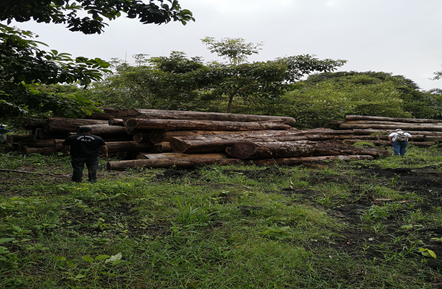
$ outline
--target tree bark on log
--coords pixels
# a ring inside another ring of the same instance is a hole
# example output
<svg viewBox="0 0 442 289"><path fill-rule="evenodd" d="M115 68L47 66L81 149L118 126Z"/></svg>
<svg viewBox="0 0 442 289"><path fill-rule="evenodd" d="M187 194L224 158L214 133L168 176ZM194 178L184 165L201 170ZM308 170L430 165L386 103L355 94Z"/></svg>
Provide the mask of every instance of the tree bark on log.
<svg viewBox="0 0 442 289"><path fill-rule="evenodd" d="M107 136L105 137L125 136L127 135L126 128L122 126L113 126L106 123L107 124L100 124L88 125L86 126L92 129L92 134L97 135L102 137ZM76 132L81 127L83 126L78 126L77 128L76 126Z"/></svg>
<svg viewBox="0 0 442 289"><path fill-rule="evenodd" d="M64 133L71 132L76 132L76 128L80 126L87 126L97 124L107 124L108 122L104 120L90 119L82 119L60 118L49 118L49 120L46 126L45 127L45 131L48 132L60 132Z"/></svg>
<svg viewBox="0 0 442 289"><path fill-rule="evenodd" d="M227 158L227 154L223 153L219 153L197 154L189 154L175 153L171 153L153 154L139 153L137 157L137 159L152 159L150 160L157 159L184 159L225 159Z"/></svg>
<svg viewBox="0 0 442 289"><path fill-rule="evenodd" d="M11 134L7 135L6 136L9 142L29 141L31 141L35 138L34 137L32 134L14 135L9 135Z"/></svg>
<svg viewBox="0 0 442 289"><path fill-rule="evenodd" d="M368 140L356 139L349 139L344 141L346 142L344 143L350 144L354 144L358 142L368 142L378 146L391 146L391 144L387 141ZM436 144L436 142L429 142L427 141L423 142L419 142L409 141L409 144L420 147L428 147Z"/></svg>
<svg viewBox="0 0 442 289"><path fill-rule="evenodd" d="M320 156L343 155L371 155L376 157L389 155L386 151L382 151L371 149L364 149L351 146L338 141L329 140L327 141L306 141L284 142L247 142L235 143L233 146L226 148L226 153L230 156L241 159L253 159L276 158L304 157L309 156Z"/></svg>
<svg viewBox="0 0 442 289"><path fill-rule="evenodd" d="M208 135L229 134L236 134L245 133L242 131L237 131L239 132L231 131L218 131L196 130L171 130L155 129L153 130L152 130L149 137L152 142L153 143L170 142L170 140L174 137L186 136L203 135ZM261 131L256 131L259 132L263 132Z"/></svg>
<svg viewBox="0 0 442 289"><path fill-rule="evenodd" d="M243 122L221 121L215 121L185 120L163 119L151 119L133 118L127 120L126 125L127 129L154 129L177 130L212 130L241 131L264 130L277 129L285 130L291 127L281 122L269 122L265 121L261 122Z"/></svg>
<svg viewBox="0 0 442 289"><path fill-rule="evenodd" d="M61 141L63 140L49 139L38 139L33 141L33 147L39 147L37 148L48 147L56 147L56 141Z"/></svg>
<svg viewBox="0 0 442 289"><path fill-rule="evenodd" d="M129 109L125 112L127 117L145 118L156 119L164 119L187 120L204 120L221 121L244 122L273 121L278 122L282 122L290 126L294 126L296 124L296 120L292 117L260 115L242 114L226 113L206 112L186 111L166 110L144 109Z"/></svg>
<svg viewBox="0 0 442 289"><path fill-rule="evenodd" d="M366 121L389 121L396 122L417 123L434 123L441 122L441 120L429 119L423 119L403 118L386 117L372 116L352 115L346 115L345 117L345 121L368 120Z"/></svg>
<svg viewBox="0 0 442 289"><path fill-rule="evenodd" d="M352 124L342 123L339 128L346 129L369 129L390 130L394 130L398 128L400 128L405 131L419 131L423 130L434 131L442 131L442 125L430 124L411 124L403 125L405 124L398 125L394 125L370 124Z"/></svg>
<svg viewBox="0 0 442 289"><path fill-rule="evenodd" d="M244 159L254 159L273 158L294 157L309 156L314 152L317 142L308 141L302 140L304 141L280 142L239 142L235 143L231 146L226 148L226 153L230 156L235 158Z"/></svg>
<svg viewBox="0 0 442 289"><path fill-rule="evenodd" d="M41 148L29 147L25 149L25 154L28 155L34 153L45 155L49 155L53 154L57 152L56 148L54 146L52 147L45 147Z"/></svg>
<svg viewBox="0 0 442 289"><path fill-rule="evenodd" d="M199 135L178 137L173 137L170 142L173 151L182 153L213 152L223 152L227 147L239 142L285 142L289 141L316 140L320 140L339 139L339 135L336 135L340 131L327 130L327 133L321 134L310 134L310 131L270 131L253 132L238 134L203 135ZM318 130L313 130L314 132L318 132Z"/></svg>
<svg viewBox="0 0 442 289"><path fill-rule="evenodd" d="M108 124L110 125L117 126L124 126L124 120L120 118L112 118L108 120Z"/></svg>

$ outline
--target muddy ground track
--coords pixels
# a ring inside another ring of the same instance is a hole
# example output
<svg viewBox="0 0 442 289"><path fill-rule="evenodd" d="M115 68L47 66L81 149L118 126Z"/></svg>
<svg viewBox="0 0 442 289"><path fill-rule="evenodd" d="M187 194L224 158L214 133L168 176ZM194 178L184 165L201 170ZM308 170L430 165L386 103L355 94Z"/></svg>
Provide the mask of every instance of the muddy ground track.
<svg viewBox="0 0 442 289"><path fill-rule="evenodd" d="M419 202L414 201L414 210L419 209L423 214L431 212L438 207L442 207L442 172L438 171L436 167L426 167L415 169L402 168L392 169L384 169L375 165L353 164L352 175L338 176L327 174L322 171L327 165L319 164L305 164L304 166L312 169L303 180L312 185L328 183L344 184L348 185L350 197L345 199L331 199L331 205L325 207L318 203L317 199L323 196L323 192L307 188L290 187L268 192L292 197L292 201L286 204L302 203L325 210L327 214L348 225L346 229L336 233L337 237L331 242L316 241L303 245L312 250L327 247L332 250L345 251L355 258L377 259L382 260L385 256L378 246L385 242L392 244L392 238L403 239L390 246L387 250L400 252L406 246L410 246L406 236L411 233L405 230L401 230L401 226L406 225L403 218L406 212L401 210L396 211L385 219L380 221L385 225L382 232L376 233L362 225L361 213L377 205L382 205L384 201L377 201L376 196L366 189L371 185L390 186L404 195L413 194L419 196ZM145 236L149 238L164 237L170 235L170 221L143 224L139 222L141 215L134 206L123 200L110 206L105 204L98 206L91 200L86 199L81 201L91 209L86 210L80 206L74 206L67 208L64 222L69 223L69 227L79 233L101 236L107 231L114 231L114 235L124 231L128 236L135 237ZM214 180L202 180L198 167L191 169L171 168L156 176L155 180L161 182L180 182L184 179L197 179L200 184L219 189L230 185L228 184L219 184ZM442 256L442 246L440 242L430 242L431 238L442 238L442 227L429 227L423 226L418 228L413 232L425 241L425 247L434 251L437 256ZM264 169L250 170L222 170L226 174L241 174L252 179L270 179L286 174L276 166ZM254 207L240 206L238 211L246 217L259 210L259 206ZM65 183L67 176L59 176L55 178L48 176L47 181L58 183ZM231 195L219 194L218 203L231 203ZM442 263L439 259L427 261L429 266L442 269ZM107 225L96 224L99 216L105 217ZM13 195L29 196L28 192L17 192ZM368 242L369 248L362 253L362 249ZM120 229L117 224L125 224ZM14 182L13 178L6 182ZM215 222L214 226L222 225ZM0 185L6 185L3 180ZM327 166L334 166L333 162Z"/></svg>

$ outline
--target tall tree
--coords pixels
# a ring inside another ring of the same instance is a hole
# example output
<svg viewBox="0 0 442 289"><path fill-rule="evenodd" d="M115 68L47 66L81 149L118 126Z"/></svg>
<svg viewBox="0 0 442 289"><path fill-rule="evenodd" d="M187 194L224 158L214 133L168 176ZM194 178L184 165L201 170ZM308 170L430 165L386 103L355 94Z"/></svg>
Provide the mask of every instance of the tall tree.
<svg viewBox="0 0 442 289"><path fill-rule="evenodd" d="M160 24L172 21L178 21L184 24L193 20L192 13L188 10L181 8L177 0L152 0L147 4L137 0L1 0L0 5L0 21L6 21L8 25L0 24L0 113L1 117L16 116L22 113L52 112L74 116L82 112L89 112L94 109L96 104L77 95L69 97L41 91L37 89L39 85L63 83L77 83L86 86L92 82L100 79L108 67L108 63L98 58L88 59L83 57L71 58L70 54L59 52L55 50L47 51L40 49L38 45L46 45L34 40L34 34L29 31L22 31L9 25L14 20L18 22L24 22L32 20L45 23L65 24L70 31L77 31L87 34L100 34L108 24L104 20L113 20L119 17L124 13L130 18L137 18L143 24ZM82 17L77 14L89 14Z"/></svg>

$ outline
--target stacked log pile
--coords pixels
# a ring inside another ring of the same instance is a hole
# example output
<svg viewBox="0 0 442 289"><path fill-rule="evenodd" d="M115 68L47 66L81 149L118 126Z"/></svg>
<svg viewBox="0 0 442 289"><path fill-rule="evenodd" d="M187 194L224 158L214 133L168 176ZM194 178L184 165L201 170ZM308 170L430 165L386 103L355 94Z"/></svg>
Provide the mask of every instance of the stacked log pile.
<svg viewBox="0 0 442 289"><path fill-rule="evenodd" d="M349 144L353 144L357 142L367 141L382 146L389 146L388 135L397 129L401 129L406 132L409 132L412 136L408 143L418 146L426 147L438 144L442 139L442 120L430 119L393 118L391 117L365 116L355 115L347 115L344 121L339 123L339 129L343 131L352 131L351 135L344 141Z"/></svg>
<svg viewBox="0 0 442 289"><path fill-rule="evenodd" d="M160 167L179 166L184 167L217 164L293 165L309 162L328 160L339 158L343 160L356 159L371 159L390 154L385 150L358 148L348 144L353 140L372 140L381 136L372 136L368 129L343 129L347 120L341 124L343 128L337 130L322 128L307 130L298 130L292 127L295 123L294 119L289 117L201 112L152 110L142 109L127 109L121 110L107 109L102 113L95 113L85 119L76 119L57 117L48 119L44 122L34 120L30 121L28 127L32 132L26 136L10 136L13 142L18 142L27 154L34 153L49 154L61 151L63 141L69 134L75 134L80 126L90 126L95 134L101 136L105 140L110 152L118 155L121 160L108 162L108 169L121 170L134 167ZM356 135L357 130L365 130L364 134Z"/></svg>

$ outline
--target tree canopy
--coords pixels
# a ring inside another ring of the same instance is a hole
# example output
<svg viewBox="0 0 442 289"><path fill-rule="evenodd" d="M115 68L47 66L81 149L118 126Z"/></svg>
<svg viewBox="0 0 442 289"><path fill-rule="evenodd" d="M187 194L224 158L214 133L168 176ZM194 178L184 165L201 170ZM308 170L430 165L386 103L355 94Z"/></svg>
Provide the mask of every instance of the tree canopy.
<svg viewBox="0 0 442 289"><path fill-rule="evenodd" d="M129 67L124 64L118 66L117 73L106 80L106 85L95 86L103 98L113 103L118 97L112 96L113 100L105 95L123 95L134 100L132 104L159 109L190 109L205 110L210 107L213 111L234 112L234 107L259 107L268 106L269 102L276 101L287 91L293 89L293 85L301 78L314 72L329 72L344 64L345 60L318 59L313 55L300 55L281 58L269 61L246 63L246 56L254 53L259 45L247 43L242 39L227 39L217 42L212 38L206 38L212 43L209 48L213 51L228 58L228 63L213 62L203 63L201 56L189 58L182 52L172 52L169 57L154 57L146 60L145 64L137 67ZM211 45L216 42L216 52Z"/></svg>
<svg viewBox="0 0 442 289"><path fill-rule="evenodd" d="M47 51L39 48L46 45L35 40L35 35L29 31L25 31L0 23L0 116L5 117L17 116L21 114L45 113L52 112L69 116L77 116L82 113L88 113L96 108L97 104L77 94L63 95L40 89L42 85L52 84L75 83L85 86L100 79L109 67L109 63L98 58L92 59L81 57L72 58L70 54L51 50ZM174 0L164 1L151 1L147 4L137 0L57 0L53 1L43 0L1 0L0 5L0 21L5 21L10 25L13 19L18 22L34 21L38 22L58 24L65 24L70 31L77 31L87 34L98 34L102 32L107 24L104 19L113 20L125 13L130 18L137 18L142 24L153 23L158 24L179 21L183 24L193 20L192 13L188 10L181 8L178 2ZM88 16L78 16L84 14Z"/></svg>

